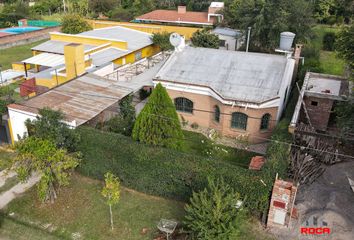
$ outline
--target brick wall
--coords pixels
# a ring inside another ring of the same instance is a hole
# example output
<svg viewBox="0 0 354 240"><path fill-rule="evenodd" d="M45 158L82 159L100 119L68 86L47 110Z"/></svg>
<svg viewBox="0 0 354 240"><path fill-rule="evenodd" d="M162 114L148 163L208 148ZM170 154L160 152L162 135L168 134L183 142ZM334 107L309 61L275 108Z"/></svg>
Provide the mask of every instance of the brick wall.
<svg viewBox="0 0 354 240"><path fill-rule="evenodd" d="M290 215L291 210L292 212L293 202L294 204L297 188L296 186L295 186L290 182L279 179L276 179L273 188L271 199L268 216L267 225L268 227L281 226L287 225L289 223ZM275 222L274 220L277 212L281 212L285 213L284 224L280 224Z"/></svg>
<svg viewBox="0 0 354 240"><path fill-rule="evenodd" d="M311 123L317 130L321 130L325 131L327 128L333 104L333 100L329 99L325 99L307 96L305 96L304 99L305 104L311 121Z"/></svg>
<svg viewBox="0 0 354 240"><path fill-rule="evenodd" d="M44 39L48 39L49 37L49 32L55 32L60 31L61 27L59 26L57 27L52 27L46 28L36 31L19 34L15 34L6 36L0 38L0 49L4 49L19 45L21 45L37 41Z"/></svg>
<svg viewBox="0 0 354 240"><path fill-rule="evenodd" d="M276 119L278 108L276 107L261 109L256 109L240 107L225 105L212 97L204 95L189 93L167 89L169 95L174 103L174 98L183 97L190 99L194 104L193 108L199 110L194 110L192 114L191 113L177 112L180 117L182 116L187 121L189 125L196 123L203 128L212 128L218 130L223 136L232 137L242 137L243 140L247 140L253 143L265 142L264 138L269 138L276 124L275 118ZM234 112L240 112L248 115L247 128L246 130L231 128L231 114ZM271 114L271 119L269 129L260 131L261 117L267 113ZM219 123L215 121L213 112L216 105L220 108L220 112L226 114L221 114ZM245 138L241 136L246 136ZM202 110L204 111L197 111Z"/></svg>

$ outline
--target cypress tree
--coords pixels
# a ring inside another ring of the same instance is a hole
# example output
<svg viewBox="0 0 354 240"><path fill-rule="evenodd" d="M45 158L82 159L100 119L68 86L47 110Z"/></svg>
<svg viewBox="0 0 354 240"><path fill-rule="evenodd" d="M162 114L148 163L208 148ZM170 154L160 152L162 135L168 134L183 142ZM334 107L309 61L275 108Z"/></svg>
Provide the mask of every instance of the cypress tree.
<svg viewBox="0 0 354 240"><path fill-rule="evenodd" d="M134 140L149 144L168 147L168 148L179 149L183 148L183 135L177 113L174 105L165 88L159 83L153 91L147 103L137 118L134 127L132 136Z"/></svg>

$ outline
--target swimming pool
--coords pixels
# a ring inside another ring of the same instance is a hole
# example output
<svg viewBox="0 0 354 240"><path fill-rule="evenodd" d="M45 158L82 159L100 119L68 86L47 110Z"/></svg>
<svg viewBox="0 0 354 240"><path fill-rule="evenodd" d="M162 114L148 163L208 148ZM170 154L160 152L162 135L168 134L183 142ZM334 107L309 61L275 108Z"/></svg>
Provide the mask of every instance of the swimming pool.
<svg viewBox="0 0 354 240"><path fill-rule="evenodd" d="M12 34L18 34L23 33L30 32L42 29L41 27L12 27L14 28L10 28L0 29L0 33L1 32Z"/></svg>

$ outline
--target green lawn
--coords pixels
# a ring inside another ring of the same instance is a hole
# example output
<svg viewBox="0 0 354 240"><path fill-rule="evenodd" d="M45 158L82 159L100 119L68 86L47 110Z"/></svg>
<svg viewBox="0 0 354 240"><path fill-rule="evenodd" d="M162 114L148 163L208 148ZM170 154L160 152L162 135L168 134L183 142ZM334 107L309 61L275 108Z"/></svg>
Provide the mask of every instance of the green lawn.
<svg viewBox="0 0 354 240"><path fill-rule="evenodd" d="M14 62L21 61L27 58L32 56L32 53L31 48L48 40L40 40L42 41L35 42L28 44L5 49L1 49L0 52L0 63L2 66L2 70L5 70L11 68L11 64Z"/></svg>
<svg viewBox="0 0 354 240"><path fill-rule="evenodd" d="M186 147L184 150L186 153L195 154L227 162L239 166L248 168L249 163L252 157L259 154L226 146L214 144L210 139L199 133L188 131L183 131L186 142Z"/></svg>
<svg viewBox="0 0 354 240"><path fill-rule="evenodd" d="M0 148L0 171L11 166L11 164L12 160L15 155L15 153L11 151L9 151L3 148Z"/></svg>
<svg viewBox="0 0 354 240"><path fill-rule="evenodd" d="M130 240L151 239L156 233L156 225L161 218L181 220L184 214L183 203L147 195L124 188L122 187L120 203L113 208L115 227L113 231L110 230L109 213L108 207L100 193L103 185L101 182L80 176L75 174L69 187L63 188L57 200L54 204L43 204L38 200L37 195L36 188L33 188L23 196L11 202L5 211L5 216L0 231L0 239L73 239L74 236L82 236L76 239L115 239ZM147 228L148 232L144 236L141 232L143 228ZM15 213L12 217L8 216L9 213Z"/></svg>
<svg viewBox="0 0 354 240"><path fill-rule="evenodd" d="M327 25L316 25L313 29L315 36L312 40L312 44L320 49L321 49L320 54L320 64L324 71L323 73L331 74L336 75L343 75L344 73L345 67L345 63L342 59L338 58L335 52L327 51L322 50L322 39L326 32L334 32L336 33L341 29L337 27L331 27Z"/></svg>

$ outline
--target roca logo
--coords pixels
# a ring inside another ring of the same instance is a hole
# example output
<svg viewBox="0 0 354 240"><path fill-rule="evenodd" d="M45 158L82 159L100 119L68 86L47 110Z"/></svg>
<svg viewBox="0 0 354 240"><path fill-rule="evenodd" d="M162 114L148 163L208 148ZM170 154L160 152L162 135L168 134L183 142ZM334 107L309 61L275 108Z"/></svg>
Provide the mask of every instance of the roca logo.
<svg viewBox="0 0 354 240"><path fill-rule="evenodd" d="M303 222L302 226L300 228L300 232L301 234L312 235L322 235L327 234L328 236L331 232L331 230L329 226L328 228L328 223L323 219L314 215L312 216Z"/></svg>

